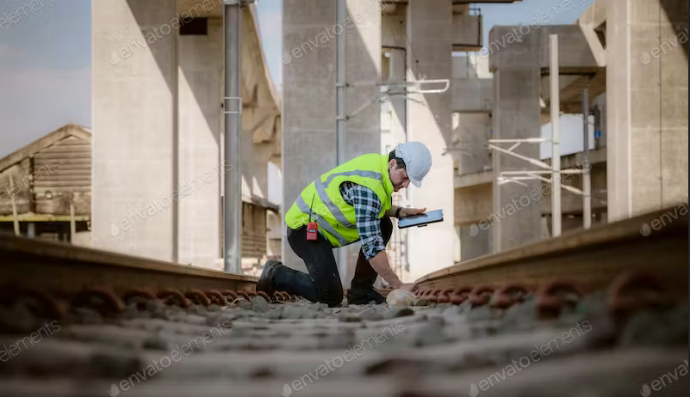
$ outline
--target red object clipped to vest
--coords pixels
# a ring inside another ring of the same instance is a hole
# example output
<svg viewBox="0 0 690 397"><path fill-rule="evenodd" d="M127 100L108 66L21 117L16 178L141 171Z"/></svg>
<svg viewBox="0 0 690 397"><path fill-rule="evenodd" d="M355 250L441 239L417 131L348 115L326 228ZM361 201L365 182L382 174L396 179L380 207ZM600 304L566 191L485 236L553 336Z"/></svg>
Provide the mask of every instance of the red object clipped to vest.
<svg viewBox="0 0 690 397"><path fill-rule="evenodd" d="M317 222L309 222L307 226L307 240L310 241L316 241L318 237L318 226Z"/></svg>
<svg viewBox="0 0 690 397"><path fill-rule="evenodd" d="M309 221L307 225L307 240L310 241L317 241L318 237L318 226L317 222L311 220L312 210L314 200L315 196L313 196L312 203L310 209L309 217Z"/></svg>

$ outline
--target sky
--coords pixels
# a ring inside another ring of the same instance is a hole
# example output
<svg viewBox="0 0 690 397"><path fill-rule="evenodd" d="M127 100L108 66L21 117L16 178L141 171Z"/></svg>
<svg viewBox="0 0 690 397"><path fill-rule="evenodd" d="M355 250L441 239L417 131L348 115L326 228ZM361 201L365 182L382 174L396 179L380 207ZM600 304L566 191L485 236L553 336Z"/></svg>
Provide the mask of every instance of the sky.
<svg viewBox="0 0 690 397"><path fill-rule="evenodd" d="M91 0L0 0L0 106L0 158L66 124L73 123L89 127L91 123ZM488 46L488 33L493 25L504 25L531 24L534 18L545 12L552 16L547 24L569 24L575 22L579 16L595 0L525 0L511 4L473 4L480 9L484 19L484 45ZM261 34L268 66L277 88L280 87L280 60L282 52L282 0L257 0Z"/></svg>
<svg viewBox="0 0 690 397"><path fill-rule="evenodd" d="M68 123L73 123L89 126L91 119L91 0L0 0L0 158Z"/></svg>

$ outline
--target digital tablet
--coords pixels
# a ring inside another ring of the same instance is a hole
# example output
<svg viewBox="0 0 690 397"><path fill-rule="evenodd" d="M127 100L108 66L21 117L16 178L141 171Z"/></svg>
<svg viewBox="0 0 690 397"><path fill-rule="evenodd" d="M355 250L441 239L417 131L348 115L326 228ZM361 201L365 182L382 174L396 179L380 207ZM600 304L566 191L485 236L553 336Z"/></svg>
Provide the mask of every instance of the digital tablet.
<svg viewBox="0 0 690 397"><path fill-rule="evenodd" d="M436 210L417 215L409 216L398 220L398 228L406 228L416 226L420 227L425 226L429 224L443 221L443 210Z"/></svg>

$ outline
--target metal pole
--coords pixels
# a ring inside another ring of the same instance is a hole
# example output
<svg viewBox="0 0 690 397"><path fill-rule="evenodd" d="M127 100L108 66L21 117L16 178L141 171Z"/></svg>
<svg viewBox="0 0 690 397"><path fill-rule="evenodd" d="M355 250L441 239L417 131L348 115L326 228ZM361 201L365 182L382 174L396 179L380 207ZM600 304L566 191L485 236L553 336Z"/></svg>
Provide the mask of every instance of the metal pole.
<svg viewBox="0 0 690 397"><path fill-rule="evenodd" d="M584 138L583 190L583 214L584 228L588 230L591 226L591 184L589 158L589 122L588 118L589 114L589 103L588 90L584 88L582 99L583 126Z"/></svg>
<svg viewBox="0 0 690 397"><path fill-rule="evenodd" d="M346 48L345 30L342 33L336 36L336 97L337 117L336 121L337 147L337 165L341 165L346 161L345 156L346 111L345 106L346 62L345 64ZM347 274L347 248L340 248L338 251L338 264L341 280L346 283L348 279ZM344 26L347 13L347 4L346 0L336 0L336 21L340 26Z"/></svg>
<svg viewBox="0 0 690 397"><path fill-rule="evenodd" d="M224 204L224 272L239 274L241 269L241 212L242 204L240 164L240 140L242 101L240 96L241 46L241 30L242 10L238 0L225 0L224 18L225 38L225 133Z"/></svg>
<svg viewBox="0 0 690 397"><path fill-rule="evenodd" d="M551 161L553 174L552 175L552 230L552 235L555 237L561 235L561 193L560 170L560 131L559 118L560 114L559 79L558 36L552 34L550 37L550 85L551 91L550 95L551 107L552 143L552 157Z"/></svg>

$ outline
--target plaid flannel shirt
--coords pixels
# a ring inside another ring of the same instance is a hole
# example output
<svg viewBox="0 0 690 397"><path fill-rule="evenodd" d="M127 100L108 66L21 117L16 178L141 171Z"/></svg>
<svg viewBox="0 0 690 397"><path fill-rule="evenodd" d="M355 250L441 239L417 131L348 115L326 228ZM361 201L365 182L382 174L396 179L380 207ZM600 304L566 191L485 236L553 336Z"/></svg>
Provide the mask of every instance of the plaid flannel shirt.
<svg viewBox="0 0 690 397"><path fill-rule="evenodd" d="M356 225L362 244L362 250L367 260L372 258L381 251L385 250L385 244L380 227L380 219L377 218L381 210L381 203L377 195L369 188L350 182L346 182L340 185L340 192L345 202L354 207L356 218Z"/></svg>

